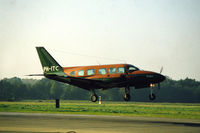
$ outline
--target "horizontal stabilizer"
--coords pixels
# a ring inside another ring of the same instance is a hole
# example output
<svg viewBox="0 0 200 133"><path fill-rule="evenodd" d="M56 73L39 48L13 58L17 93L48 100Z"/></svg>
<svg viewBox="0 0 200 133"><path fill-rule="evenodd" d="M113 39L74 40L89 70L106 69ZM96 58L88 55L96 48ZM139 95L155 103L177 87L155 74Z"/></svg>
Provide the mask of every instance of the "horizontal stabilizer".
<svg viewBox="0 0 200 133"><path fill-rule="evenodd" d="M24 75L27 76L44 76L44 74L31 74L29 75Z"/></svg>

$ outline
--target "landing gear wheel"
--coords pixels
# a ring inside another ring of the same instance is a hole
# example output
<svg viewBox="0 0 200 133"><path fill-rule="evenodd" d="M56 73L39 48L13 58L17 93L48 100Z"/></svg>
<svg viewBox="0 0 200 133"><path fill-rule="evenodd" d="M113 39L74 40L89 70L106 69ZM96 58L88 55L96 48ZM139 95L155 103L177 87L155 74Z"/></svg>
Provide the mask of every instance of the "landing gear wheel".
<svg viewBox="0 0 200 133"><path fill-rule="evenodd" d="M149 95L149 99L151 100L155 100L156 98L155 94L153 93Z"/></svg>
<svg viewBox="0 0 200 133"><path fill-rule="evenodd" d="M91 100L92 102L96 102L98 100L98 96L95 94L96 95L91 95Z"/></svg>
<svg viewBox="0 0 200 133"><path fill-rule="evenodd" d="M126 101L130 101L131 97L130 94L126 94L125 92L124 99Z"/></svg>

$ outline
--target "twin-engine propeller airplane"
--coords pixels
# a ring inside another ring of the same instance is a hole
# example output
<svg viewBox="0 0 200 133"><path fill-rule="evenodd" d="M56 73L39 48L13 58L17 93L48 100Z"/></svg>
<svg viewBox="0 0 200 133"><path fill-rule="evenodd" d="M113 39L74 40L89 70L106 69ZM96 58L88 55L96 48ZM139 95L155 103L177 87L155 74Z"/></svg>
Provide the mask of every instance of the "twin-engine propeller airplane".
<svg viewBox="0 0 200 133"><path fill-rule="evenodd" d="M28 76L44 76L49 79L55 80L61 82L76 86L87 90L91 92L91 101L95 103L98 99L98 97L95 92L95 89L101 89L105 90L110 88L119 87L124 87L125 89L124 99L125 101L129 101L131 97L130 96L130 87L135 87L135 89L146 88L150 88L151 92L149 96L150 100L154 100L156 98L152 88L156 84L158 84L158 88L160 88L160 82L164 81L165 80L165 76L155 72L139 70L138 68L132 65L128 64L119 64L105 65L87 66L65 67L61 67L57 62L47 51L44 47L36 47L43 69L43 74L33 74Z"/></svg>

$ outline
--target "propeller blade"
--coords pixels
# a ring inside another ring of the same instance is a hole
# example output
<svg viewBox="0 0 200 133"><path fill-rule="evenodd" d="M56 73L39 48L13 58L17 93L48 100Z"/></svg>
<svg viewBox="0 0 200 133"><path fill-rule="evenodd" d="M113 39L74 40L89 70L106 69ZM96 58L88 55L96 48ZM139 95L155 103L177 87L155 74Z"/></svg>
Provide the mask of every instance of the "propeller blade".
<svg viewBox="0 0 200 133"><path fill-rule="evenodd" d="M161 67L160 71L160 75L162 73L163 69L163 67Z"/></svg>

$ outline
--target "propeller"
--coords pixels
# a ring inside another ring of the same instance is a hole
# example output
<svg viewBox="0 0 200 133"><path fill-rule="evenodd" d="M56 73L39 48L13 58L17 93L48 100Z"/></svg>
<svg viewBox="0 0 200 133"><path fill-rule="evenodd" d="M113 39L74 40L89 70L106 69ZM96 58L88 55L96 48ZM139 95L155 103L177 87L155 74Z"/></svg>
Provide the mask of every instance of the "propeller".
<svg viewBox="0 0 200 133"><path fill-rule="evenodd" d="M163 65L160 70L160 74L161 74L163 70Z"/></svg>
<svg viewBox="0 0 200 133"><path fill-rule="evenodd" d="M163 65L160 70L160 74L161 74L163 70ZM158 83L158 88L160 91L160 83Z"/></svg>

